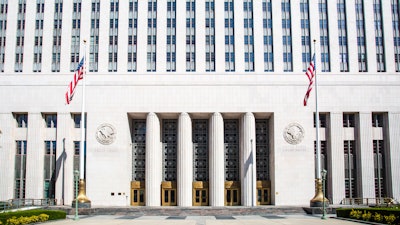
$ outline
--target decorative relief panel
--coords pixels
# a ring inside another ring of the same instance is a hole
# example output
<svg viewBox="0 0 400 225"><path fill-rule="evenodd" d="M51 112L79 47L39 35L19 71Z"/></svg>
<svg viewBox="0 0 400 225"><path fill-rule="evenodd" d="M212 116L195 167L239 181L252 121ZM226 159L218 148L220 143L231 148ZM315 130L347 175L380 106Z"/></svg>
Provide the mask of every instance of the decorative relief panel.
<svg viewBox="0 0 400 225"><path fill-rule="evenodd" d="M173 119L166 119L164 120L163 121L162 132L163 154L163 181L176 181L177 175L177 120Z"/></svg>
<svg viewBox="0 0 400 225"><path fill-rule="evenodd" d="M270 180L269 167L269 139L268 124L268 120L259 120L257 119L255 124L256 128L256 162L257 180Z"/></svg>
<svg viewBox="0 0 400 225"><path fill-rule="evenodd" d="M194 181L208 181L209 179L208 158L209 154L208 143L208 120L193 120L193 130L192 134L193 146L193 154L194 166L193 170L194 174Z"/></svg>
<svg viewBox="0 0 400 225"><path fill-rule="evenodd" d="M145 158L146 130L146 120L134 120L133 123L132 142L132 180L135 181L144 181L145 179Z"/></svg>
<svg viewBox="0 0 400 225"><path fill-rule="evenodd" d="M240 178L239 171L239 120L224 120L224 132L225 154L225 181L240 181L239 176Z"/></svg>

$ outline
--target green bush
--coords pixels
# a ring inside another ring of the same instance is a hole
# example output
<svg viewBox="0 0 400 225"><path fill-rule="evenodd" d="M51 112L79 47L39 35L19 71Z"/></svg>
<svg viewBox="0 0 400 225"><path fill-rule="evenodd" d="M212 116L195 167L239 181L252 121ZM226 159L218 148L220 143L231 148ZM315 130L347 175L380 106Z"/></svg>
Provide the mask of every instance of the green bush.
<svg viewBox="0 0 400 225"><path fill-rule="evenodd" d="M40 218L44 218L39 216L42 214L46 214L46 216L48 216L47 220L51 220L64 219L66 218L66 212L58 210L47 210L39 209L35 209L33 210L28 210L18 211L12 212L0 213L0 222L1 222L5 225L8 219L15 217L15 218L26 217L38 216Z"/></svg>
<svg viewBox="0 0 400 225"><path fill-rule="evenodd" d="M354 209L350 208L342 208L336 209L337 217L350 218L360 220L369 221L373 221L381 223L394 224L400 224L400 209L397 207L391 207L387 208L358 208Z"/></svg>

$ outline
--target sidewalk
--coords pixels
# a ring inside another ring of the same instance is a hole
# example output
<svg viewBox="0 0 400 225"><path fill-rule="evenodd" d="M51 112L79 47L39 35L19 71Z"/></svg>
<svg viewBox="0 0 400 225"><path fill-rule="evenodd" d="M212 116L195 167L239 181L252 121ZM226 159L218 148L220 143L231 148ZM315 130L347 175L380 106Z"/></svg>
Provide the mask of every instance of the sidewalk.
<svg viewBox="0 0 400 225"><path fill-rule="evenodd" d="M334 215L328 215L328 219L322 220L320 216L298 215L269 215L261 216L257 215L247 216L140 216L118 215L100 215L96 216L80 216L78 220L73 220L74 216L68 216L67 219L53 222L46 222L46 225L64 225L68 224L85 225L143 225L157 225L161 224L170 225L237 225L311 225L329 224L334 225L343 225L360 224L353 222L345 221L334 218Z"/></svg>

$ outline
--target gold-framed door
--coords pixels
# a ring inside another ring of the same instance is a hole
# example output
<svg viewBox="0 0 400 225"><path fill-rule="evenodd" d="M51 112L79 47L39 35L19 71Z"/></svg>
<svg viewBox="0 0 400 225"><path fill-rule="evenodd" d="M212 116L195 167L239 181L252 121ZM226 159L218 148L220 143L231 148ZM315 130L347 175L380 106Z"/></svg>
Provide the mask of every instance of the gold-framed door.
<svg viewBox="0 0 400 225"><path fill-rule="evenodd" d="M270 205L271 203L271 188L270 181L263 181L259 180L258 182L257 180L257 205Z"/></svg>
<svg viewBox="0 0 400 225"><path fill-rule="evenodd" d="M145 182L143 181L131 181L131 205L134 206L144 206L145 204Z"/></svg>
<svg viewBox="0 0 400 225"><path fill-rule="evenodd" d="M177 204L177 193L176 182L170 181L163 181L161 185L161 200L162 206L176 206Z"/></svg>
<svg viewBox="0 0 400 225"><path fill-rule="evenodd" d="M193 197L192 202L193 206L208 206L209 204L209 187L208 182L198 181L194 181L193 184Z"/></svg>
<svg viewBox="0 0 400 225"><path fill-rule="evenodd" d="M225 181L225 206L237 206L241 204L241 193L240 182L236 181Z"/></svg>

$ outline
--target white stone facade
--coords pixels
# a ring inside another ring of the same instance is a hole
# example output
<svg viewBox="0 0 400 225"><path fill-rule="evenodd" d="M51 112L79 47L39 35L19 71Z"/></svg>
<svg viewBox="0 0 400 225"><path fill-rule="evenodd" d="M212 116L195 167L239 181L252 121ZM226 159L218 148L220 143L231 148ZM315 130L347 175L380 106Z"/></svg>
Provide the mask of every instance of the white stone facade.
<svg viewBox="0 0 400 225"><path fill-rule="evenodd" d="M215 1L215 53L216 71L205 72L205 22L205 1L196 1L196 72L186 72L185 61L186 51L185 30L186 18L184 1L177 1L176 72L166 72L166 1L158 0L157 5L157 72L147 72L147 1L139 1L138 20L137 72L127 72L127 36L129 1L119 1L118 61L117 72L108 72L110 1L102 1L100 11L99 71L86 74L86 107L87 119L86 142L86 181L87 195L93 206L131 206L132 156L132 120L146 120L145 205L160 207L163 164L162 121L166 119L177 119L177 206L192 206L193 162L192 121L196 119L207 119L209 144L208 152L209 186L208 202L210 206L224 206L225 159L224 120L235 119L239 121L239 142L240 205L251 206L257 201L256 178L256 157L250 153L256 151L255 120L268 118L270 205L308 205L314 194L315 165L314 160L315 129L313 125L315 106L315 93L313 89L307 108L303 106L303 98L309 84L302 67L302 54L299 1L291 1L293 72L283 72L281 17L281 2L273 2L274 72L264 72L262 1L253 1L254 35L254 72L246 72L244 68L243 39L243 1L234 1L235 21L235 72L225 72L224 5L224 1ZM45 141L56 141L55 197L59 204L70 205L73 199L73 171L74 141L81 141L81 129L74 127L73 115L81 112L82 92L80 84L71 104L66 106L64 97L67 86L74 74L70 71L70 52L73 0L63 0L62 39L60 72L51 72L54 1L45 0L42 60L41 72L33 72L36 1L26 1L23 72L14 72L15 61L18 2L8 1L4 70L0 76L0 201L15 198L15 174L17 141L27 141L25 199L44 199L44 177ZM355 28L355 0L346 1L348 34L349 72L340 72L336 1L328 1L331 72L320 72L318 66L322 57L316 57L318 84L319 111L326 116L326 126L320 129L321 140L326 142L328 181L328 198L337 205L346 197L344 140L355 140L357 171L357 198L376 198L374 163L374 140L383 140L385 156L384 176L386 195L400 201L400 74L396 71L393 42L391 1L382 1L386 71L377 73L373 16L365 16L368 72L358 72L357 39ZM90 30L92 1L82 1L82 13L80 38L90 40ZM285 142L283 130L292 122L303 126L305 137L296 145ZM116 130L114 143L106 145L99 143L96 138L96 130L104 123L112 125ZM318 13L310 13L310 38L320 40ZM47 128L44 118L46 114L57 114L57 128ZM355 114L355 127L343 127L344 114ZM15 117L19 114L28 114L28 127L19 127ZM383 127L373 127L372 117L376 114L383 115ZM373 10L372 1L364 1L365 15L371 15ZM318 1L310 0L310 10L318 10ZM252 155L254 160L252 165L247 161ZM316 53L321 51L317 41ZM83 44L80 51L82 56L85 49Z"/></svg>

